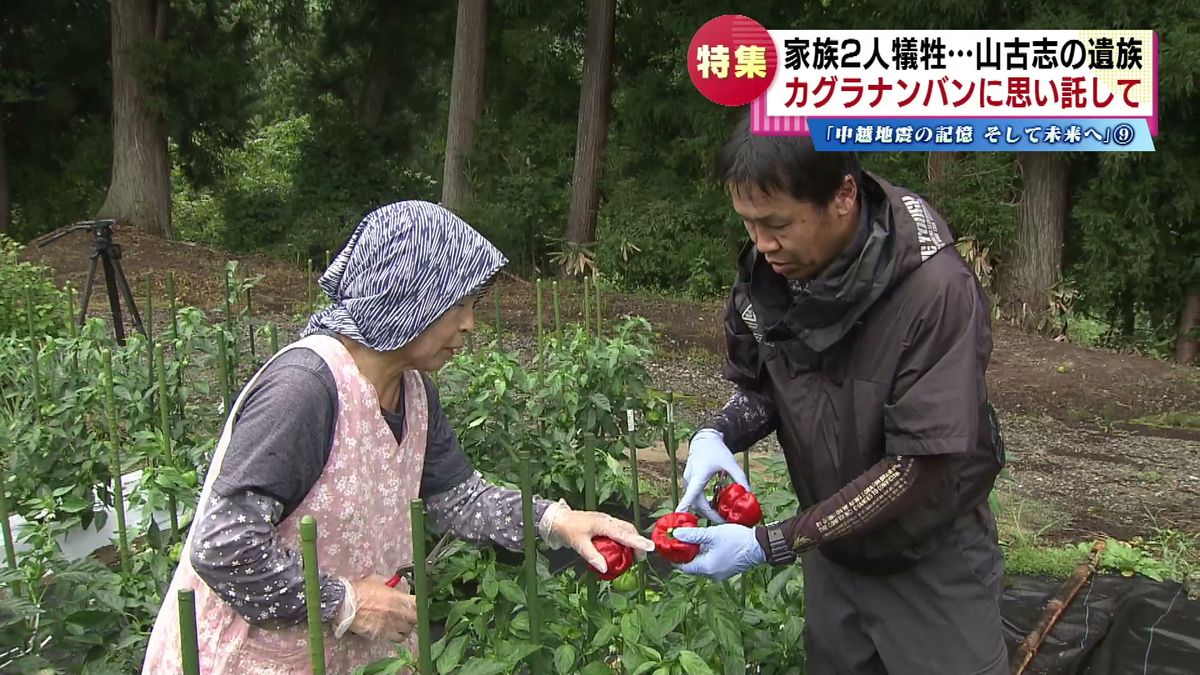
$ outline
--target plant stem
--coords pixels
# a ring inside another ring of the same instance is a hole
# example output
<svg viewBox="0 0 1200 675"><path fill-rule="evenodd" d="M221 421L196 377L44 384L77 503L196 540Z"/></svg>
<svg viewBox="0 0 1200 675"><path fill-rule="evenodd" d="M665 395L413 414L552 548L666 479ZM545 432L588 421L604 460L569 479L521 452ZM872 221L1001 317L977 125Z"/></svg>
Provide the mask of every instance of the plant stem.
<svg viewBox="0 0 1200 675"><path fill-rule="evenodd" d="M109 438L112 445L113 464L112 468L113 478L114 507L116 512L119 547L122 569L127 575L130 571L130 558L125 515L122 478L122 467L114 389L112 351L106 348L102 352L106 412Z"/></svg>
<svg viewBox="0 0 1200 675"><path fill-rule="evenodd" d="M304 515L299 526L301 540L303 573L304 577L304 591L306 603L310 657L314 675L323 675L325 671L324 637L321 617L320 598L319 566L317 548L317 524L312 515Z"/></svg>
<svg viewBox="0 0 1200 675"><path fill-rule="evenodd" d="M156 344L154 348L154 357L157 370L160 422L160 430L162 434L162 440L163 460L166 466L174 468L171 427L170 420L170 401L167 388L164 359L164 351L162 345ZM179 532L176 495L172 492L168 496L168 503L172 542L178 541Z"/></svg>
<svg viewBox="0 0 1200 675"><path fill-rule="evenodd" d="M194 592L191 588L183 588L178 591L178 605L181 645L181 662L183 675L200 675Z"/></svg>
<svg viewBox="0 0 1200 675"><path fill-rule="evenodd" d="M430 594L426 555L425 528L425 513L423 500L418 498L410 502L410 515L413 546L413 576L417 606L418 630L418 672L422 675L434 673L431 651L430 630Z"/></svg>

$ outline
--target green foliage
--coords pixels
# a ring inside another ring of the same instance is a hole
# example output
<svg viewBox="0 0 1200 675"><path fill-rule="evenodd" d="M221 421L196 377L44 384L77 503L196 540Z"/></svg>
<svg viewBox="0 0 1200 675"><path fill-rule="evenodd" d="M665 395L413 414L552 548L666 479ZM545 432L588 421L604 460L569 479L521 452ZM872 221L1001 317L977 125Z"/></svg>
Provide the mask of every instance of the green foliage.
<svg viewBox="0 0 1200 675"><path fill-rule="evenodd" d="M355 129L349 119L331 112L316 129L314 120L306 115L265 126L240 149L228 154L228 172L209 190L185 190L175 194L175 217L178 230L184 236L237 251L266 248L286 257L296 256L323 262L324 251L341 245L371 206L400 199L429 198L432 179L404 168L380 153L367 135Z"/></svg>
<svg viewBox="0 0 1200 675"><path fill-rule="evenodd" d="M67 314L65 295L54 284L49 270L43 266L21 261L23 247L0 233L0 288L7 289L0 297L0 335L29 337L31 333L35 336L58 335L66 330L65 318ZM27 300L32 302L31 312L27 312Z"/></svg>
<svg viewBox="0 0 1200 675"><path fill-rule="evenodd" d="M340 244L365 212L382 203L411 198L437 200L442 171L457 4L422 0L398 9L383 0L314 3L184 0L172 6L167 42L145 48L142 67L172 137L176 231L185 237L243 252L257 250L317 261ZM1163 356L1169 354L1184 292L1200 283L1200 234L1194 158L1200 150L1195 62L1200 22L1194 5L1179 0L1116 8L1089 0L1062 5L914 0L900 5L814 3L800 7L754 0L738 8L767 26L873 28L902 24L928 29L1045 26L1159 28L1161 59L1158 152L1070 155L1072 209L1066 232L1063 289L1079 291L1071 312L1107 327L1087 343ZM679 56L702 21L729 11L725 2L623 2L618 8L609 130L602 177L597 241L587 246L603 276L618 288L694 296L720 295L729 282L742 230L711 173L713 157L741 111L713 105L697 93L680 66ZM484 106L467 166L474 198L461 214L506 252L518 274L546 274L562 251L572 186L586 7L540 0L497 2L488 19ZM32 0L12 0L0 8L0 108L14 204L15 236L21 240L92 213L104 199L110 153L107 3L87 0L46 9ZM889 180L931 197L959 239L971 239L983 266L1002 271L1014 248L1018 176L1012 153L961 153L938 185L930 184L925 153L880 153L862 157L865 165ZM370 91L381 91L379 111L367 107Z"/></svg>
<svg viewBox="0 0 1200 675"><path fill-rule="evenodd" d="M623 430L626 409L642 412L662 405L660 397L649 388L649 374L643 363L650 352L649 326L642 320L630 320L618 326L614 337L594 338L573 325L565 329L562 341L551 333L541 356L527 368L514 355L495 350L493 342L475 353L463 354L439 374L440 395L449 418L454 420L459 441L477 469L491 478L516 486L519 482L520 457L524 451L532 452L535 492L549 499L566 499L573 504L584 503L584 452L595 456L597 502L602 503L614 497L627 506L634 499L622 459L626 458Z"/></svg>
<svg viewBox="0 0 1200 675"><path fill-rule="evenodd" d="M745 236L744 229L729 204L727 196L714 190L698 193L665 190L635 179L628 179L613 190L602 211L598 231L598 267L621 287L659 291L681 291L692 296L709 297L719 294L728 286L734 274L737 252ZM630 244L637 247L636 251L628 249Z"/></svg>

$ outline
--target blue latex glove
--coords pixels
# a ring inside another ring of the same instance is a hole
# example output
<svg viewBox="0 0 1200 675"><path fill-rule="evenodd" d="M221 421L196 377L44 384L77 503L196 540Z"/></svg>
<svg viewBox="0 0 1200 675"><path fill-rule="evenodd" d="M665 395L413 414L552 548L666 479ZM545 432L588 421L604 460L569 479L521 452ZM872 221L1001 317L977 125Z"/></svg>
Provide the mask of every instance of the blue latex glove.
<svg viewBox="0 0 1200 675"><path fill-rule="evenodd" d="M682 572L706 577L719 581L736 575L766 562L766 555L758 541L753 528L737 524L725 524L704 528L681 527L673 530L672 536L682 542L701 545L701 550L691 562L675 566Z"/></svg>
<svg viewBox="0 0 1200 675"><path fill-rule="evenodd" d="M733 454L725 444L721 433L712 429L701 429L693 438L689 447L689 453L683 476L685 484L685 492L675 511L682 512L693 510L706 518L713 523L722 524L726 521L718 515L706 496L705 490L712 477L722 472L747 489L751 489L748 480Z"/></svg>

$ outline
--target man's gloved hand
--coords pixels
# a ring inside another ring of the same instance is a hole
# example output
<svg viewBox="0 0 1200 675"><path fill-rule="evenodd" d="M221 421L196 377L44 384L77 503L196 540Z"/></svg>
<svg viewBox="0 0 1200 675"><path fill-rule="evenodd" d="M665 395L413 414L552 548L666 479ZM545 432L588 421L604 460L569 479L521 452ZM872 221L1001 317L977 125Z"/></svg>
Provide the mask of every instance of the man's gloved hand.
<svg viewBox="0 0 1200 675"><path fill-rule="evenodd" d="M733 454L725 444L721 433L711 429L701 429L693 438L690 444L688 457L684 473L685 492L675 511L685 511L694 510L713 523L725 523L709 502L705 493L707 485L713 476L723 472L749 491L751 486Z"/></svg>
<svg viewBox="0 0 1200 675"><path fill-rule="evenodd" d="M673 536L680 541L700 545L700 551L692 561L676 567L682 572L706 577L720 581L741 573L755 566L766 563L766 555L758 541L753 528L737 524L726 524L709 527L699 528L680 527L673 530Z"/></svg>

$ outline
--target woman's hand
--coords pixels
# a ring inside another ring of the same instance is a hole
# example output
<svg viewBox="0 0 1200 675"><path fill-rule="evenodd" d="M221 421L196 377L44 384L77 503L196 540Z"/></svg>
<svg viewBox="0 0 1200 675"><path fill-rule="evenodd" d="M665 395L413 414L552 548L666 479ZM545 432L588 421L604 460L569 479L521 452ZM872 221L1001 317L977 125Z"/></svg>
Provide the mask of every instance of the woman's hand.
<svg viewBox="0 0 1200 675"><path fill-rule="evenodd" d="M654 545L652 541L640 535L632 524L600 512L578 511L570 510L562 514L553 525L552 532L555 537L577 551L583 559L602 573L607 572L607 565L603 556L596 549L592 542L593 537L606 536L633 549L638 559L644 558L646 553L654 550Z"/></svg>
<svg viewBox="0 0 1200 675"><path fill-rule="evenodd" d="M415 596L386 585L387 579L377 574L352 583L356 598L357 609L349 630L359 635L373 639L387 639L394 642L403 641L411 631L417 622L416 600Z"/></svg>

